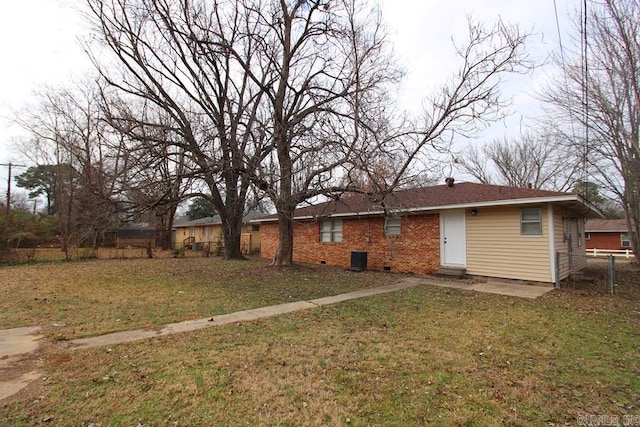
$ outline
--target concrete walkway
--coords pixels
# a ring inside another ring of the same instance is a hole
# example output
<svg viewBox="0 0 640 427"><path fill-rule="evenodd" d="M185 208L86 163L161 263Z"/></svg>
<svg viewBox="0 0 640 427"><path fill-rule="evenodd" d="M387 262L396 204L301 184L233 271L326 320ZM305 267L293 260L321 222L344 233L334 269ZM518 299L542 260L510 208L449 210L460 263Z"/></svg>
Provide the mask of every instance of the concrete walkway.
<svg viewBox="0 0 640 427"><path fill-rule="evenodd" d="M37 349L39 345L39 340L43 337L36 334L40 331L40 327L23 327L4 330L0 330L0 401L15 394L23 389L40 376L39 372L28 370L24 373L21 369L17 372L12 369L15 365L23 362L24 358Z"/></svg>
<svg viewBox="0 0 640 427"><path fill-rule="evenodd" d="M490 282L484 283L473 283L441 280L425 277L408 277L395 284L381 287L367 289L326 297L271 306L214 316L209 318L179 322L166 325L158 330L141 330L125 331L99 336L69 341L73 350L119 344L222 325L258 319L338 303L344 301L392 292L422 285L439 286L525 298L536 298L554 289L553 288L509 283ZM0 330L0 401L16 393L41 376L40 372L30 370L24 365L21 370L15 371L16 365L37 349L42 336L38 335L40 327L26 327L6 330Z"/></svg>
<svg viewBox="0 0 640 427"><path fill-rule="evenodd" d="M294 302L225 314L203 319L193 320L169 324L158 330L141 330L125 331L99 336L69 341L73 349L89 348L136 341L183 332L198 330L204 328L257 319L338 303L344 301L386 293L417 286L422 283L415 281L402 281L396 284L380 287L360 290L342 294L305 301Z"/></svg>
<svg viewBox="0 0 640 427"><path fill-rule="evenodd" d="M78 339L70 341L73 349L89 348L130 342L222 325L268 317L328 305L359 298L387 293L420 285L428 285L448 287L531 299L536 298L554 289L547 287L492 282L469 284L455 282L439 281L429 278L413 277L404 279L395 284L381 287L360 290L342 294L305 301L300 301L219 315L208 318L179 322L166 325L158 330L138 330L118 332L100 336Z"/></svg>

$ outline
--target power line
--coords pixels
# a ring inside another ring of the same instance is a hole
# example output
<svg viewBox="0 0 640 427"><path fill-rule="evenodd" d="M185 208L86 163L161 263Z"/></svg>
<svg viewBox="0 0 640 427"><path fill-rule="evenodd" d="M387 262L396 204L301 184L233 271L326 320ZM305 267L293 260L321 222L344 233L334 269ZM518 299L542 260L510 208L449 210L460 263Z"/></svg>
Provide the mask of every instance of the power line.
<svg viewBox="0 0 640 427"><path fill-rule="evenodd" d="M589 71L588 62L588 29L587 31L588 17L587 0L583 0L583 18L581 21L581 26L582 70L583 119L584 123L585 141L583 149L583 180L586 182L588 178L588 165L589 143L589 112L588 75Z"/></svg>
<svg viewBox="0 0 640 427"><path fill-rule="evenodd" d="M564 50L562 39L562 33L560 27L559 17L558 13L557 0L553 0L554 9L556 26L558 36L558 40L560 51L560 55L562 67L563 74L566 88L565 95L567 99L567 105L568 109L571 128L571 135L574 142L577 139L575 126L574 115L573 110L571 106L571 102L568 89L569 85L568 75Z"/></svg>

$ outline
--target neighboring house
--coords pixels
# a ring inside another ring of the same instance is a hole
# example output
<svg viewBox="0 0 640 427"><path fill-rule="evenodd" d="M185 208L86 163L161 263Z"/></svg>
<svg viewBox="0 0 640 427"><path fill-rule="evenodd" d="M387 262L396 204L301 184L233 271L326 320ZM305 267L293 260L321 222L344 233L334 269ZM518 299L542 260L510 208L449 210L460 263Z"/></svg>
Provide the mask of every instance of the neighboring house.
<svg viewBox="0 0 640 427"><path fill-rule="evenodd" d="M191 250L209 250L216 254L221 254L224 248L224 244L221 219L217 215L213 217L208 217L187 221L178 221L174 224L175 246L177 248L183 247ZM241 239L241 249L242 253L247 254L256 253L260 247L260 236L258 224L248 224L251 219L264 214L258 213L249 213L243 219L243 225Z"/></svg>
<svg viewBox="0 0 640 427"><path fill-rule="evenodd" d="M577 194L471 183L455 184L451 178L446 185L396 191L380 202L361 194L350 194L338 200L297 209L295 213L293 261L351 267L365 258L368 269L427 274L451 271L466 274L549 284L558 282L586 265L583 236L586 217L600 217L600 213ZM262 258L274 258L278 245L278 231L277 216L271 215L253 221L260 224Z"/></svg>
<svg viewBox="0 0 640 427"><path fill-rule="evenodd" d="M136 223L121 227L114 231L108 231L104 233L103 241L103 245L107 247L125 248L130 247L156 247L156 240L157 234L155 228L146 223Z"/></svg>
<svg viewBox="0 0 640 427"><path fill-rule="evenodd" d="M596 220L590 220L586 223L585 232L585 241L587 249L616 250L624 250L632 248L628 231L628 227L626 219L598 219Z"/></svg>

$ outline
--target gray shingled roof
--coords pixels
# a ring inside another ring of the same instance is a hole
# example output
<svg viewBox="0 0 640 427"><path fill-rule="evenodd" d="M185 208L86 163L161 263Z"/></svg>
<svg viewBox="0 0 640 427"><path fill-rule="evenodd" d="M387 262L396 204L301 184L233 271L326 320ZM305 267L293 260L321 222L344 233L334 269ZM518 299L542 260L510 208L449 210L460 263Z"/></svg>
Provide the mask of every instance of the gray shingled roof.
<svg viewBox="0 0 640 427"><path fill-rule="evenodd" d="M295 213L295 218L299 219L312 217L361 215L381 213L388 211L411 212L433 210L444 208L497 205L504 205L517 203L554 202L562 202L598 217L599 213L589 208L585 201L577 194L553 191L473 183L457 183L451 187L446 185L417 188L396 191L388 195L382 200L370 195L349 193L339 199L297 209ZM275 219L276 215L268 215L256 221L269 221Z"/></svg>

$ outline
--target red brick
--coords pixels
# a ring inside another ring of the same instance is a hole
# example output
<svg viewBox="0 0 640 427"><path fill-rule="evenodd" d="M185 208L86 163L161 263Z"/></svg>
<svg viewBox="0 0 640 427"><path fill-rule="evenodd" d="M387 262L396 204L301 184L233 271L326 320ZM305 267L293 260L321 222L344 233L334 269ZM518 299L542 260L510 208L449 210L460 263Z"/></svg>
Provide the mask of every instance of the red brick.
<svg viewBox="0 0 640 427"><path fill-rule="evenodd" d="M388 266L392 272L407 272L425 274L437 272L440 262L439 218L436 214L403 217L401 221L401 234L397 236L384 236L384 217L372 217L343 219L343 240L338 243L321 243L319 221L297 222L294 227L294 261L315 264L325 261L327 265L350 267L351 251L363 251L368 253L367 268L373 270L382 270ZM266 258L273 258L277 250L278 240L278 223L263 223L260 228L261 236L261 257Z"/></svg>

